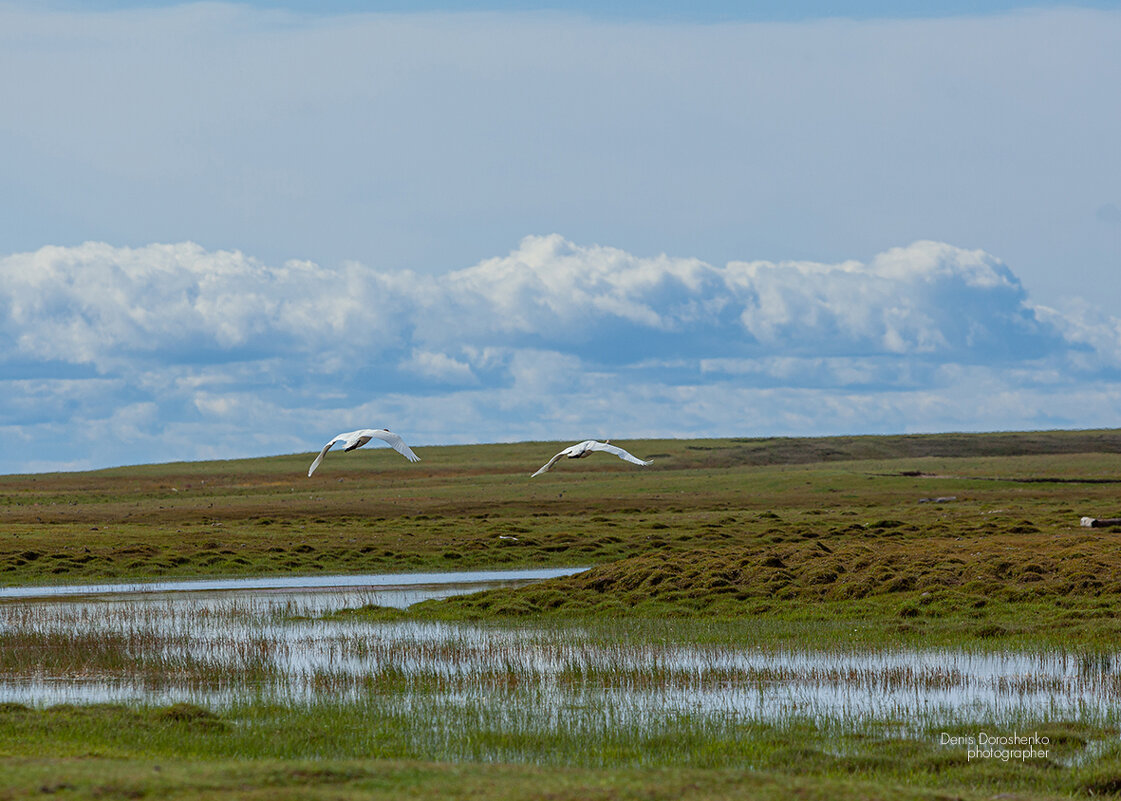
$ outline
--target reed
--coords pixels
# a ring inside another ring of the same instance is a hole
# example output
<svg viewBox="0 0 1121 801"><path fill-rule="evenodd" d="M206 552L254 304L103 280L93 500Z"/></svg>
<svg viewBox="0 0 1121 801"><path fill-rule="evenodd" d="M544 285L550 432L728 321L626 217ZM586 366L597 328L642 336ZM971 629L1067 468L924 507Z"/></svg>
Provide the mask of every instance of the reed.
<svg viewBox="0 0 1121 801"><path fill-rule="evenodd" d="M601 720L646 727L687 714L691 720L749 724L779 721L794 716L852 726L868 721L905 720L911 733L983 712L995 723L1027 717L1063 715L1104 725L1112 720L1103 711L1118 707L1121 678L1111 657L1052 648L1010 653L954 649L755 646L720 639L722 625L673 620L620 632L618 622L517 627L506 625L404 621L364 622L334 615L312 616L294 600L219 602L186 598L175 601L0 604L0 699L40 706L62 699L92 703L157 697L227 710L246 697L268 704L378 703L385 709L474 710L481 717L492 706L510 717L510 736L541 738L541 727L564 725L581 732Z"/></svg>

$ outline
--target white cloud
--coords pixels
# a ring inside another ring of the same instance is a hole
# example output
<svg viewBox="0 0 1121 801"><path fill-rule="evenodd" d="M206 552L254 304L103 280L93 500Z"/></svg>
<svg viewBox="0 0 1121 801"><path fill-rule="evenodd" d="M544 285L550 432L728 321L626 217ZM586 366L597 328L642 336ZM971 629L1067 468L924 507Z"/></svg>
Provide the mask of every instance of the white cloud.
<svg viewBox="0 0 1121 801"><path fill-rule="evenodd" d="M639 340L627 351L656 356L668 336L688 355L709 358L745 352L842 351L848 355L943 353L963 357L995 346L1025 352L1062 342L1049 318L1039 320L1015 276L992 255L922 241L878 255L871 263L733 262L721 268L688 258L639 257L611 247L580 246L554 235L526 238L514 252L444 276L382 271L353 263L332 270L304 261L272 267L237 252L208 252L191 243L129 249L91 242L74 248L52 247L0 259L0 327L16 347L7 357L44 359L108 369L119 359L149 355L163 363L188 363L196 352L213 361L248 354L255 360L278 355L302 358L319 370L340 371L344 365L379 364L383 354L404 349L403 368L433 378L472 379L469 349L549 344L562 351L575 347L594 360L596 351L609 354L611 336L650 337L648 348ZM715 333L725 341L726 353L706 338Z"/></svg>
<svg viewBox="0 0 1121 801"><path fill-rule="evenodd" d="M888 251L865 263L735 262L719 267L693 258L641 257L616 248L577 244L553 235L525 238L513 252L443 276L380 270L351 262L333 269L300 260L272 266L237 252L209 251L190 243L124 249L96 243L0 257L0 379L6 391L0 405L7 470L50 464L88 465L256 455L315 447L326 434L360 425L389 425L419 443L603 436L798 434L1110 424L1109 411L1118 394L1110 376L1121 363L1121 321L1102 311L1033 306L1012 270L989 254L926 241ZM52 455L33 462L20 456L31 441L45 441ZM1081 406L1068 397L1071 385L1091 388ZM81 429L77 443L63 431Z"/></svg>
<svg viewBox="0 0 1121 801"><path fill-rule="evenodd" d="M790 348L803 342L820 349L830 331L835 338L831 348L842 348L851 353L957 353L960 358L971 352L1004 349L1019 338L1021 352L1030 352L1052 333L1042 327L1027 302L1027 294L1009 269L987 253L957 248L943 243L922 241L878 255L867 266L853 261L838 264L735 262L728 265L729 283L745 300L741 317L744 327L759 340Z"/></svg>
<svg viewBox="0 0 1121 801"><path fill-rule="evenodd" d="M191 352L231 353L246 350L261 353L348 350L347 345L385 346L396 334L393 306L382 301L392 293L391 278L352 264L330 271L308 262L289 262L277 267L267 266L239 252L209 252L192 243L123 248L93 242L70 248L50 247L0 258L0 329L15 346L14 356L96 366L104 371L120 360L151 353L163 362L189 361Z"/></svg>
<svg viewBox="0 0 1121 801"><path fill-rule="evenodd" d="M1082 346L1083 350L1075 352L1071 355L1088 368L1102 364L1121 365L1121 318L1114 317L1107 311L1081 299L1072 299L1063 303L1061 309L1044 306L1035 307L1037 316L1055 327L1072 346Z"/></svg>
<svg viewBox="0 0 1121 801"><path fill-rule="evenodd" d="M409 358L402 363L402 369L430 378L453 384L470 384L478 382L469 365L444 353L418 349L414 349Z"/></svg>

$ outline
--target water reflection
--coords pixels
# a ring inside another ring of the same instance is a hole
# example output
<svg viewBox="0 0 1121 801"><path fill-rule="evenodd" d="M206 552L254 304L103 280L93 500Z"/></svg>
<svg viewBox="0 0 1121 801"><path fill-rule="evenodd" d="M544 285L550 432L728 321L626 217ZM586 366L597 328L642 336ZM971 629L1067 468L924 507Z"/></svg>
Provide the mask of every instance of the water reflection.
<svg viewBox="0 0 1121 801"><path fill-rule="evenodd" d="M316 619L325 612L370 604L403 607L420 600L530 579L491 576L484 584L465 583L278 588L233 591L153 592L0 602L0 700L41 706L65 702L169 703L184 700L215 707L255 698L277 702L358 701L376 696L396 706L439 701L487 709L492 717L546 721L574 715L610 722L695 713L723 718L776 720L797 716L836 720L946 721L1024 717L1105 719L1118 705L1121 683L1112 656L1051 652L981 653L954 649L842 651L751 648L614 641L571 627L522 628L461 624Z"/></svg>
<svg viewBox="0 0 1121 801"><path fill-rule="evenodd" d="M352 591L365 589L396 590L407 587L427 589L456 587L455 595L504 582L527 582L579 573L586 567L492 571L469 571L436 573L279 576L243 578L189 579L130 583L0 587L0 600L27 598L103 595L131 595L154 593L213 591L227 593L245 590L288 590L294 592L319 592L325 589L342 588Z"/></svg>

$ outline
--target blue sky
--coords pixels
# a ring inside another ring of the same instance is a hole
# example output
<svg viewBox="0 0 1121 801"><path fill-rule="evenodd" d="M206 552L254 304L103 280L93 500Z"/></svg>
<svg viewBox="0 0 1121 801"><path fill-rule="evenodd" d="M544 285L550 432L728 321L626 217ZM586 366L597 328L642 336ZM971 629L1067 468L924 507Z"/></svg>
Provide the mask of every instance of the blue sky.
<svg viewBox="0 0 1121 801"><path fill-rule="evenodd" d="M416 445L500 440L772 435L1117 426L1121 399L1121 103L1121 8L1117 3L1045 4L730 3L644 4L360 3L0 3L0 437L2 473L309 451L344 429L390 426Z"/></svg>
<svg viewBox="0 0 1121 801"><path fill-rule="evenodd" d="M966 15L979 15L1057 6L1052 2L1024 2L1016 0L944 0L940 2L896 0L864 0L844 2L833 0L773 0L746 2L739 0L695 0L691 2L676 0L606 0L594 1L566 0L532 3L503 0L484 2L477 0L258 0L242 4L264 10L282 10L319 15L366 13L469 12L562 12L611 19L711 22L742 21L797 21L836 17L861 20L876 18L930 18ZM168 7L184 4L173 0L47 0L50 7L63 10L113 10ZM1109 0L1084 0L1064 5L1071 7L1108 9L1117 7L1117 3Z"/></svg>

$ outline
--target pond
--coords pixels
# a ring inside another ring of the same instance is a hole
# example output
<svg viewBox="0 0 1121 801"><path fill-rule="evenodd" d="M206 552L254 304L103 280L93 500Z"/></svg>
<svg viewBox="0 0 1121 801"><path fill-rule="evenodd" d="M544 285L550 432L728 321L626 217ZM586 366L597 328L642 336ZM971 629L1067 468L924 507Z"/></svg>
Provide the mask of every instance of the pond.
<svg viewBox="0 0 1121 801"><path fill-rule="evenodd" d="M418 591L417 600L470 592L497 586L510 585L575 574L588 568L577 567L494 571L477 571L401 574L352 574L193 579L105 584L89 584L0 587L0 601L30 598L54 598L97 595L106 596L135 596L140 594L208 591L233 595L245 590L276 591L287 590L294 594L318 594L326 590L343 588L349 591L377 590L388 592L387 598L395 597L392 593L406 589ZM415 601L398 604L403 607Z"/></svg>
<svg viewBox="0 0 1121 801"><path fill-rule="evenodd" d="M1059 650L1030 653L931 649L821 650L710 645L627 636L623 622L528 626L400 621L378 622L322 616L368 604L403 607L418 601L578 572L562 570L204 581L91 587L9 588L0 589L0 701L39 705L105 702L156 704L186 701L217 707L261 700L276 703L363 702L375 697L400 706L433 703L483 710L493 719L510 717L522 729L578 718L586 726L687 715L721 719L778 721L799 717L839 722L877 720L924 726L961 720L1104 718L1121 701L1121 661L1112 655L1081 655Z"/></svg>

